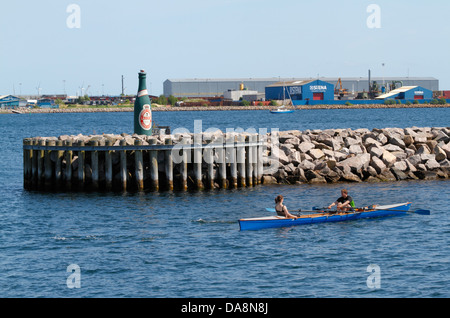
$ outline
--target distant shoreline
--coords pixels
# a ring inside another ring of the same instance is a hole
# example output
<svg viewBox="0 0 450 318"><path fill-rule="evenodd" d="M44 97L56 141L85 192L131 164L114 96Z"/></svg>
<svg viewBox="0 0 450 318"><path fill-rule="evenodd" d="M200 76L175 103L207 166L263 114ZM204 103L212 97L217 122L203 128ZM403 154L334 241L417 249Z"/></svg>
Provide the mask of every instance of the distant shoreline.
<svg viewBox="0 0 450 318"><path fill-rule="evenodd" d="M41 108L21 110L7 109L1 109L0 114L23 114L46 113L83 113L106 112L130 112L134 111L133 107L91 107L87 108L83 107L72 107L70 108L57 108L53 109L49 108ZM441 105L423 104L417 104L407 105L403 104L389 105L372 104L370 105L321 105L303 106L288 107L298 110L327 109L364 109L411 108L449 108L450 104ZM165 111L219 111L242 110L267 110L276 109L276 106L201 106L183 107L162 106L158 107L152 107L152 111L156 112Z"/></svg>

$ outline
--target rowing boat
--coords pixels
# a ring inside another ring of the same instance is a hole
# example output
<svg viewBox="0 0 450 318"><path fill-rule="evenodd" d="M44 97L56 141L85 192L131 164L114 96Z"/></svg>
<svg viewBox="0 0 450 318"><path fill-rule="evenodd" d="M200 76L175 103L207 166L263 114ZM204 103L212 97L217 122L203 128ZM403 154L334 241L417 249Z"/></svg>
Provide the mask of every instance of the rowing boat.
<svg viewBox="0 0 450 318"><path fill-rule="evenodd" d="M407 214L412 202L408 202L406 203L395 204L389 205L379 206L369 209L355 209L355 211L334 213L328 211L324 211L319 213L305 215L301 215L296 218L287 218L275 215L271 216L255 218L240 219L239 223L241 231L246 230L255 230L267 228L289 227L294 226L307 224L333 222L356 220L368 218L375 218Z"/></svg>
<svg viewBox="0 0 450 318"><path fill-rule="evenodd" d="M406 203L394 204L390 205L378 206L368 209L354 209L356 211L332 213L328 211L323 211L319 213L305 215L301 215L296 218L287 218L274 215L265 217L241 219L239 221L240 230L257 230L267 228L290 227L300 225L318 223L337 222L364 219L401 215L407 214L412 202L408 202Z"/></svg>

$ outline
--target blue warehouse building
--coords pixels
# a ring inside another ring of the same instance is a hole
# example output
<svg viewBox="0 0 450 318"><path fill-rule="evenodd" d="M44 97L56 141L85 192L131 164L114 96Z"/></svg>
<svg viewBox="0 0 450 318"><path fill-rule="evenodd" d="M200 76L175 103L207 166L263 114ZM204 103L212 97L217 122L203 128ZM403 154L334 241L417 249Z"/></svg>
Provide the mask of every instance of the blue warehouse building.
<svg viewBox="0 0 450 318"><path fill-rule="evenodd" d="M20 105L20 98L12 95L4 95L0 96L0 108L4 109L8 108L12 108L19 107Z"/></svg>
<svg viewBox="0 0 450 318"><path fill-rule="evenodd" d="M38 100L37 105L41 108L59 108L59 105L55 103L56 102L52 99L48 98L45 98Z"/></svg>
<svg viewBox="0 0 450 318"><path fill-rule="evenodd" d="M404 86L397 89L391 91L385 94L381 95L376 98L378 100L384 100L393 99L410 101L419 100L431 100L433 97L433 93L431 90L424 88L420 86Z"/></svg>
<svg viewBox="0 0 450 318"><path fill-rule="evenodd" d="M411 102L428 103L432 101L433 97L433 91L421 86L403 86L381 95L373 99L362 99L335 100L335 87L331 83L319 80L313 80L311 81L303 81L281 82L270 85L266 87L266 100L283 100L283 94L285 99L291 99L293 106L308 105L318 105L322 104L335 105L350 103L351 104L383 104L388 100L400 100L400 102Z"/></svg>
<svg viewBox="0 0 450 318"><path fill-rule="evenodd" d="M265 96L266 100L277 100L288 99L295 100L295 104L300 105L309 103L309 101L334 101L334 85L325 81L317 80L311 80L309 81L280 82L270 85L265 88Z"/></svg>

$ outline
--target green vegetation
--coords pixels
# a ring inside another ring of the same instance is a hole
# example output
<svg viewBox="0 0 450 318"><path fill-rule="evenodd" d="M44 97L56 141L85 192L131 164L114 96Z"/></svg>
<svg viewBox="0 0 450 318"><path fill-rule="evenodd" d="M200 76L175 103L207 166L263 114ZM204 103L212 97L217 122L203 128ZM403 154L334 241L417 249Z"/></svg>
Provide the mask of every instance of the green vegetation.
<svg viewBox="0 0 450 318"><path fill-rule="evenodd" d="M162 105L166 105L168 104L168 100L165 96L161 94L154 102L157 104Z"/></svg>
<svg viewBox="0 0 450 318"><path fill-rule="evenodd" d="M153 100L154 103L161 105L167 105L176 106L174 105L178 102L178 98L174 97L176 96L170 95L168 98L161 94L157 99Z"/></svg>
<svg viewBox="0 0 450 318"><path fill-rule="evenodd" d="M85 102L89 102L90 100L89 96L87 95L83 95L85 96L80 96L77 101L78 104L84 104Z"/></svg>
<svg viewBox="0 0 450 318"><path fill-rule="evenodd" d="M172 95L171 94L168 98L168 102L171 106L175 106L175 105L178 100L177 98Z"/></svg>
<svg viewBox="0 0 450 318"><path fill-rule="evenodd" d="M447 104L446 99L442 98L440 99L433 99L430 103L430 104L435 105L443 105Z"/></svg>

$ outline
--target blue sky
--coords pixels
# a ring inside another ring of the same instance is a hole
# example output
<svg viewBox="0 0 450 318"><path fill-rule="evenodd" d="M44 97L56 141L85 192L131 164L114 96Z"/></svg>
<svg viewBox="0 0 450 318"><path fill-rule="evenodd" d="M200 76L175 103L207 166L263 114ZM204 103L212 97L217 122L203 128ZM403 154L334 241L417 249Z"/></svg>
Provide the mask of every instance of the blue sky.
<svg viewBox="0 0 450 318"><path fill-rule="evenodd" d="M175 0L155 1L131 0L116 2L100 0L55 0L25 1L2 1L0 6L0 94L37 94L37 87L41 87L41 94L66 93L73 96L89 86L88 94L118 95L121 91L121 75L125 77L125 94L135 94L137 89L137 74L141 68L148 72L148 87L152 95L163 94L163 82L169 78L234 78L283 77L331 77L366 76L369 68L374 76L430 76L440 79L440 90L450 90L450 65L448 61L450 25L448 21L450 2L446 0L417 1L343 0L304 1L300 0ZM71 3L80 7L79 28L68 28L67 20L72 14L66 10ZM366 21L373 13L366 10L373 3L380 8L380 28L369 28Z"/></svg>

